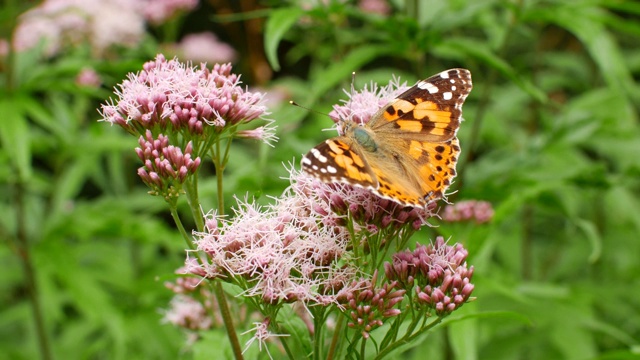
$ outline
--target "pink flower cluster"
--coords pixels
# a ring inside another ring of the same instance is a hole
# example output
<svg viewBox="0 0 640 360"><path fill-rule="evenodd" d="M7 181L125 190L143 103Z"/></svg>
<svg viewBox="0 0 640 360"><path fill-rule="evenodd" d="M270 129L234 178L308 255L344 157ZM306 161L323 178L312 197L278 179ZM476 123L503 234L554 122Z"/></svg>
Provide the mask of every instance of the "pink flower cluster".
<svg viewBox="0 0 640 360"><path fill-rule="evenodd" d="M473 265L469 269L465 261L468 253L460 243L453 246L447 245L442 237L438 237L433 245L420 245L412 252L408 250L394 255L391 263L385 263L385 272L387 279L398 281L398 287L410 291L415 287L418 302L432 308L439 315L445 315L455 310L468 301L475 286L470 282L473 272Z"/></svg>
<svg viewBox="0 0 640 360"><path fill-rule="evenodd" d="M376 112L382 107L394 99L409 88L405 83L400 84L399 78L393 78L387 86L380 87L376 84L372 82L361 91L357 92L352 91L350 92L344 91L350 99L343 101L344 105L334 105L332 111L328 114L337 124L337 130L342 136L342 128L340 122L345 119L349 119L355 122L362 124L367 123Z"/></svg>
<svg viewBox="0 0 640 360"><path fill-rule="evenodd" d="M140 1L136 0L46 0L39 5L24 13L19 17L13 40L14 50L23 51L32 48L44 42L46 56L53 56L62 50L66 46L75 46L84 42L89 43L96 55L101 55L114 45L130 47L136 45L142 38L145 31L144 24L144 18L140 16Z"/></svg>
<svg viewBox="0 0 640 360"><path fill-rule="evenodd" d="M233 47L219 40L217 36L210 32L204 32L186 35L177 45L176 50L180 57L196 63L223 63L232 62L237 58L237 54Z"/></svg>
<svg viewBox="0 0 640 360"><path fill-rule="evenodd" d="M198 5L198 0L45 0L39 5L22 14L19 18L17 27L13 39L13 45L18 52L33 48L43 42L46 56L53 56L60 52L64 47L75 46L85 43L89 43L95 55L102 56L113 46L133 47L141 41L145 32L145 23L150 22L156 25L168 20L181 12L187 12L192 10Z"/></svg>
<svg viewBox="0 0 640 360"><path fill-rule="evenodd" d="M155 140L150 130L147 130L145 137L141 136L139 140L140 147L135 149L138 156L145 166L138 168L138 174L141 178L152 190L152 195L163 195L166 197L178 197L181 184L187 179L187 176L194 174L197 170L201 161L199 157L191 158L193 149L190 141L185 148L184 155L180 148L170 145L168 137L161 134Z"/></svg>
<svg viewBox="0 0 640 360"><path fill-rule="evenodd" d="M488 222L493 218L494 212L491 203L485 201L469 200L467 201L462 201L445 207L442 217L443 221L451 222L474 221L479 224Z"/></svg>
<svg viewBox="0 0 640 360"><path fill-rule="evenodd" d="M200 270L192 271L209 277L242 278L247 287L244 295L261 297L267 303L289 302L297 300L324 304L335 303L335 293L351 281L355 269L338 265L338 260L349 256L347 252L348 236L346 229L337 225L337 217L329 213L328 204L320 202L318 198L309 193L298 193L293 186L283 197L277 199L274 204L261 207L253 203L239 201L232 221L210 215L206 221L207 232L195 234L197 249L207 254L211 262Z"/></svg>
<svg viewBox="0 0 640 360"><path fill-rule="evenodd" d="M198 0L138 0L141 4L141 11L147 21L153 24L160 24L170 19L180 12L188 12L194 9L198 4Z"/></svg>
<svg viewBox="0 0 640 360"><path fill-rule="evenodd" d="M239 76L230 72L233 67L229 64L217 64L210 70L203 65L198 68L186 65L175 59L167 61L160 53L154 61L149 61L142 66L144 70L137 74L129 74L128 79L123 82L116 91L118 99L102 106L103 120L121 126L130 132L142 134L148 129L163 131L169 127L174 131L195 136L217 132L228 126L249 122L266 114L266 108L262 103L264 94L245 91L240 85Z"/></svg>
<svg viewBox="0 0 640 360"><path fill-rule="evenodd" d="M369 338L371 331L383 325L383 319L399 315L402 312L394 306L403 301L406 290L400 289L395 290L397 287L397 281L392 281L377 288L378 273L376 269L371 279L362 279L351 284L347 290L341 292L338 301L345 306L349 314L350 321L348 327L360 330L364 338Z"/></svg>

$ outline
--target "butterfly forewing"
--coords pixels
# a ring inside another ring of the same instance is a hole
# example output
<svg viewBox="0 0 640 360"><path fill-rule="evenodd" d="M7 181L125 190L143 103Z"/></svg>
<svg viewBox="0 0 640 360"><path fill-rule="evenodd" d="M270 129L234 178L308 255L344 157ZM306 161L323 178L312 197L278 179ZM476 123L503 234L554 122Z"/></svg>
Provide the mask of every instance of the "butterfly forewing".
<svg viewBox="0 0 640 360"><path fill-rule="evenodd" d="M329 139L318 145L303 157L302 162L302 168L306 172L325 182L344 182L363 187L373 189L377 188L378 184L377 179L364 157L359 150L359 146L355 146L354 141L347 137L343 136Z"/></svg>
<svg viewBox="0 0 640 360"><path fill-rule="evenodd" d="M471 90L472 86L471 75L467 69L450 69L420 81L389 104L380 112L378 117L373 118L370 123L371 128L379 132L393 132L399 130L405 133L400 136L408 136L412 133L419 133L423 135L425 140L438 141L447 141L455 136L461 120L461 106Z"/></svg>

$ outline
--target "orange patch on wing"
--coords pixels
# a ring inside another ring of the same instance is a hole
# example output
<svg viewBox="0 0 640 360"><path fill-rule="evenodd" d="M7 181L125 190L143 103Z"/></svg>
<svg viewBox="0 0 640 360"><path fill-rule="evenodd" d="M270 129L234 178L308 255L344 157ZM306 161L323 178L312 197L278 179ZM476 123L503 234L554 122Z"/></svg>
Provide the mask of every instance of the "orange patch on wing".
<svg viewBox="0 0 640 360"><path fill-rule="evenodd" d="M435 123L439 123L448 124L452 121L452 113L449 111L440 110L424 109L415 109L413 113L416 119L422 119L427 118L431 121Z"/></svg>
<svg viewBox="0 0 640 360"><path fill-rule="evenodd" d="M354 159L348 156L341 154L335 154L334 158L336 165L345 170L348 178L361 182L368 182L370 183L374 181L369 174L361 171L358 167L354 166Z"/></svg>
<svg viewBox="0 0 640 360"><path fill-rule="evenodd" d="M414 120L399 120L395 123L399 126L400 130L410 132L416 132L416 133L420 132L424 129L423 128L422 124L418 121Z"/></svg>
<svg viewBox="0 0 640 360"><path fill-rule="evenodd" d="M415 105L405 100L398 99L390 105L396 112L392 115L385 111L383 113L384 118L389 121L392 121L398 118L398 112L407 113L412 111L415 107Z"/></svg>
<svg viewBox="0 0 640 360"><path fill-rule="evenodd" d="M409 154L412 158L417 159L418 159L424 154L424 150L422 142L412 140L409 147Z"/></svg>

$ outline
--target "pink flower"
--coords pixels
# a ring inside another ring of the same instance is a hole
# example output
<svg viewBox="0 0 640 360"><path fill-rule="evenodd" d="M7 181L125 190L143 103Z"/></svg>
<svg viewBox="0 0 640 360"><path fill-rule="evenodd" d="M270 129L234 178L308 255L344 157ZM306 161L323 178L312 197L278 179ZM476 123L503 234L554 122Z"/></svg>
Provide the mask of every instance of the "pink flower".
<svg viewBox="0 0 640 360"><path fill-rule="evenodd" d="M342 136L342 131L340 122L344 119L349 119L362 124L367 123L370 119L380 108L388 103L409 88L405 83L399 84L399 78L393 78L387 86L379 88L377 84L371 82L369 87L365 86L363 90L358 92L351 91L351 92L345 90L345 94L349 97L349 100L343 101L344 105L334 105L332 110L328 115L338 124L338 131Z"/></svg>
<svg viewBox="0 0 640 360"><path fill-rule="evenodd" d="M180 185L186 181L187 177L196 173L201 161L199 157L191 158L193 149L191 141L188 143L183 152L180 148L169 144L169 138L161 134L155 140L150 130L147 130L145 137L141 136L139 140L140 147L135 149L137 154L144 166L138 169L138 174L147 185L152 189L151 195L163 195L166 199L178 197L181 189Z"/></svg>
<svg viewBox="0 0 640 360"><path fill-rule="evenodd" d="M153 24L160 24L170 19L180 12L188 12L194 9L198 4L198 0L141 0L142 5L142 13L147 21Z"/></svg>
<svg viewBox="0 0 640 360"><path fill-rule="evenodd" d="M275 127L271 126L271 123L265 126L261 126L257 128L248 130L239 130L236 137L258 140L262 141L268 145L273 147L272 143L277 141L278 139L275 133Z"/></svg>
<svg viewBox="0 0 640 360"><path fill-rule="evenodd" d="M479 224L488 222L493 218L494 212L491 203L484 201L469 200L467 201L461 201L457 203L446 206L442 215L442 219L447 222L451 222L474 221Z"/></svg>
<svg viewBox="0 0 640 360"><path fill-rule="evenodd" d="M133 133L144 134L146 129L161 130L170 129L195 137L205 134L216 133L231 125L248 123L266 114L266 108L263 104L263 94L249 92L240 86L239 76L231 72L232 68L230 64L215 64L211 70L203 65L195 67L180 62L176 59L167 61L160 53L155 60L145 63L141 72L137 74L129 74L128 79L121 83L116 91L117 99L103 105L101 113L104 121L119 125Z"/></svg>
<svg viewBox="0 0 640 360"><path fill-rule="evenodd" d="M236 59L237 55L236 51L229 45L219 40L216 35L210 32L202 32L204 33L190 34L184 37L178 45L178 52L182 57L195 63L223 63L232 62Z"/></svg>
<svg viewBox="0 0 640 360"><path fill-rule="evenodd" d="M363 12L381 15L386 16L390 14L391 8L387 0L359 0L358 6Z"/></svg>
<svg viewBox="0 0 640 360"><path fill-rule="evenodd" d="M38 6L22 14L19 18L13 39L13 45L17 51L24 51L43 43L45 56L54 56L66 46L76 46L84 42L89 43L96 55L103 55L111 46L132 46L137 44L141 39L144 32L144 19L139 15L140 3L135 0L46 0Z"/></svg>
<svg viewBox="0 0 640 360"><path fill-rule="evenodd" d="M201 302L197 301L191 297L186 295L177 295L171 300L170 309L165 312L163 321L174 325L193 330L206 330L211 328L214 320L208 315L208 311Z"/></svg>
<svg viewBox="0 0 640 360"><path fill-rule="evenodd" d="M96 88L101 86L101 80L99 74L92 68L83 68L80 72L76 77L76 84L86 87L91 87Z"/></svg>
<svg viewBox="0 0 640 360"><path fill-rule="evenodd" d="M418 245L413 252L409 250L395 254L392 258L392 263L385 263L385 274L387 279L397 281L399 288L409 291L415 288L418 303L425 305L435 310L437 315L446 315L457 309L470 299L474 286L470 281L474 270L473 266L468 267L465 261L468 253L460 243L452 246L447 245L442 237L438 237L434 244L424 245Z"/></svg>
<svg viewBox="0 0 640 360"><path fill-rule="evenodd" d="M355 282L348 288L341 291L338 297L339 302L344 305L350 319L348 326L360 330L364 338L368 338L371 331L383 325L383 320L387 318L399 315L402 311L395 306L403 301L406 291L401 289L395 290L397 282L393 281L382 285L376 285L378 274L376 269L371 279L361 279Z"/></svg>

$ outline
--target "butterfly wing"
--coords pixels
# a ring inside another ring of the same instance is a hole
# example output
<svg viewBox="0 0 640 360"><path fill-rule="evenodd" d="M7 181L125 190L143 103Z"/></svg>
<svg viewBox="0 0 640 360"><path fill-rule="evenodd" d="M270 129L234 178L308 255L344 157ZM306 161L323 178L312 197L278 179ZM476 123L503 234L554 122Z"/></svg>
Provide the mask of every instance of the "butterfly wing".
<svg viewBox="0 0 640 360"><path fill-rule="evenodd" d="M369 189L376 189L378 186L378 181L373 171L362 153L360 148L353 139L345 136L340 136L326 140L313 148L302 159L302 167L305 172L325 182L340 182L347 183Z"/></svg>
<svg viewBox="0 0 640 360"><path fill-rule="evenodd" d="M373 130L379 150L367 158L378 179L379 185L377 191L381 196L394 199L403 204L413 206L424 206L430 202L444 197L447 189L456 175L456 164L460 151L459 143L456 134L462 117L462 105L472 88L471 73L465 69L450 69L419 82L379 111L367 125Z"/></svg>
<svg viewBox="0 0 640 360"><path fill-rule="evenodd" d="M468 70L458 68L444 71L419 82L380 110L368 124L377 134L389 133L389 136L413 138L417 136L422 141L442 142L452 139L458 130L461 119L462 105L472 88L471 74Z"/></svg>

